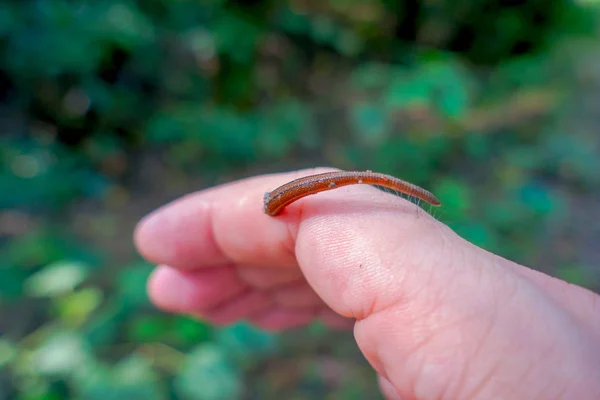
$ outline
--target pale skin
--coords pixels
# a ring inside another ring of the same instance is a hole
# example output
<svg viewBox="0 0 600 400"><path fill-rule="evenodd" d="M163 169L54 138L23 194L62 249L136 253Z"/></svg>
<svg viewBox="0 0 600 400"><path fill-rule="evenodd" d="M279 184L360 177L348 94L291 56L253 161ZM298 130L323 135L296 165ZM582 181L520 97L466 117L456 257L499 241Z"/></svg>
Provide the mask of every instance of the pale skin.
<svg viewBox="0 0 600 400"><path fill-rule="evenodd" d="M313 169L298 172L255 177L191 194L162 207L140 222L134 238L141 255L158 265L148 283L148 294L155 305L165 311L193 315L221 326L245 319L266 330L282 330L301 326L319 319L333 327L352 329L358 346L377 373L382 394L388 399L600 399L600 295L517 264L480 249L456 235L452 230L410 202L361 184L308 196L288 206L278 218L263 214L263 193L298 177L331 170Z"/></svg>

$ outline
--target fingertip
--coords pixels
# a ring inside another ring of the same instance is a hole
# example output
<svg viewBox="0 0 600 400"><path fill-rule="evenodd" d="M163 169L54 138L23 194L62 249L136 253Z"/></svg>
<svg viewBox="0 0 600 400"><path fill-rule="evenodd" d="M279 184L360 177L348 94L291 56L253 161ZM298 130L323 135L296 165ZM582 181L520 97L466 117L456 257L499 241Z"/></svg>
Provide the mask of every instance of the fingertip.
<svg viewBox="0 0 600 400"><path fill-rule="evenodd" d="M153 234L155 230L153 222L154 220L153 216L156 211L147 215L140 220L136 226L133 233L133 242L135 247L142 257L149 260L152 260L152 254L147 252L147 249L151 249L153 247L147 245L152 243Z"/></svg>
<svg viewBox="0 0 600 400"><path fill-rule="evenodd" d="M182 269L193 269L221 264L227 261L227 257L222 253L220 247L215 243L213 227L211 220L212 206L211 199L203 194L195 193L181 198L156 210L145 217L139 222L134 232L134 243L142 256L154 263L170 265Z"/></svg>
<svg viewBox="0 0 600 400"><path fill-rule="evenodd" d="M151 302L157 307L166 311L176 312L185 309L188 304L188 282L179 275L173 268L163 265L159 265L151 274L147 283L147 291ZM172 289L177 287L177 291Z"/></svg>
<svg viewBox="0 0 600 400"><path fill-rule="evenodd" d="M178 232L173 229L173 219L177 217L171 205L166 205L152 212L141 219L135 228L133 236L135 246L140 254L145 258L157 264L163 263L173 265L173 258L172 243ZM179 210L175 209L176 213Z"/></svg>
<svg viewBox="0 0 600 400"><path fill-rule="evenodd" d="M195 276L167 265L158 265L149 277L147 287L150 300L157 307L165 311L186 313L191 312L203 307L205 303L211 301L212 291L207 291L202 281L200 276Z"/></svg>

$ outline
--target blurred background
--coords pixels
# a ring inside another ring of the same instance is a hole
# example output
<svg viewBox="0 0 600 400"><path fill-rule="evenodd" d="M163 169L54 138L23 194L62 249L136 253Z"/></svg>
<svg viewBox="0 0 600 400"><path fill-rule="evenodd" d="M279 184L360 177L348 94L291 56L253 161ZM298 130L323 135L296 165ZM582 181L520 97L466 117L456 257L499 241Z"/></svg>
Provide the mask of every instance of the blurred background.
<svg viewBox="0 0 600 400"><path fill-rule="evenodd" d="M268 334L243 323L224 328L156 311L147 300L144 283L152 267L137 256L131 241L133 227L144 214L180 195L254 174L325 165L346 169L369 169L391 174L431 189L445 205L434 214L469 241L511 259L597 291L600 287L600 58L599 1L437 0L204 0L31 0L0 3L0 399L378 399L374 373L355 347L351 333L332 332L319 324L283 334Z"/></svg>

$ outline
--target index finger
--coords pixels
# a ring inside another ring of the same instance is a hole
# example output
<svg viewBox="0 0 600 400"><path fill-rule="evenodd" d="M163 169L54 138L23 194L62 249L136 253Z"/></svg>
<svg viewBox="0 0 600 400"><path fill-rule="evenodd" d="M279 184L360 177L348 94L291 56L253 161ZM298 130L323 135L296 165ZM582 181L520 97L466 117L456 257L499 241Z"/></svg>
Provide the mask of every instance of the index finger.
<svg viewBox="0 0 600 400"><path fill-rule="evenodd" d="M289 267L298 266L294 254L294 239L291 235L295 230L289 228L289 223L295 223L288 217L282 216L288 223L282 223L264 214L262 204L264 193L283 183L298 177L331 170L321 168L281 174L267 175L250 178L219 186L187 195L160 208L141 220L136 229L134 236L135 244L142 256L155 264L166 264L176 268L191 269L233 263L261 266Z"/></svg>
<svg viewBox="0 0 600 400"><path fill-rule="evenodd" d="M232 263L257 266L278 267L297 267L294 249L296 236L304 203L309 202L316 206L324 199L340 202L362 200L368 202L374 197L397 198L366 186L339 189L302 199L291 205L279 216L275 218L266 215L263 211L263 194L295 178L335 170L328 168L316 168L287 173L259 176L238 181L187 195L160 208L146 217L139 223L134 236L135 243L141 255L155 264L166 264L176 268L191 269Z"/></svg>

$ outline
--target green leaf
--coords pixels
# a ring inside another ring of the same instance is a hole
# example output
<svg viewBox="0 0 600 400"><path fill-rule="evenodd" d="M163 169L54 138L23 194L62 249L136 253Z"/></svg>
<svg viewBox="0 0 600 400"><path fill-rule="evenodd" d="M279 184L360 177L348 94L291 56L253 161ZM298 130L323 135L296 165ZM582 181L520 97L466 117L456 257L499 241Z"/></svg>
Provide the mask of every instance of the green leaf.
<svg viewBox="0 0 600 400"><path fill-rule="evenodd" d="M120 332L123 322L127 318L127 314L133 312L122 302L114 299L107 304L106 300L101 309L93 315L92 319L87 323L84 332L86 338L91 345L95 347L109 345L115 340Z"/></svg>
<svg viewBox="0 0 600 400"><path fill-rule="evenodd" d="M488 227L479 223L464 223L460 224L452 225L457 234L464 238L466 240L478 246L493 252L497 247L497 243L494 236Z"/></svg>
<svg viewBox="0 0 600 400"><path fill-rule="evenodd" d="M25 284L25 290L30 296L37 297L55 297L72 291L87 278L87 267L84 263L68 260L52 263L30 277Z"/></svg>
<svg viewBox="0 0 600 400"><path fill-rule="evenodd" d="M45 375L68 374L74 373L84 366L89 364L90 360L90 350L80 334L66 331L56 333L50 336L32 355L33 367L40 373Z"/></svg>
<svg viewBox="0 0 600 400"><path fill-rule="evenodd" d="M402 109L415 104L425 104L429 103L431 87L427 81L420 79L410 78L404 75L401 75L390 82L384 98L386 107L391 110Z"/></svg>
<svg viewBox="0 0 600 400"><path fill-rule="evenodd" d="M353 86L360 90L378 89L387 86L393 72L399 74L402 72L395 71L387 64L371 62L363 65L358 66L352 71L351 82Z"/></svg>
<svg viewBox="0 0 600 400"><path fill-rule="evenodd" d="M24 283L28 277L28 272L22 269L4 267L0 267L0 298L4 300L9 299L18 299L22 294L22 290Z"/></svg>
<svg viewBox="0 0 600 400"><path fill-rule="evenodd" d="M520 192L523 203L527 205L528 208L541 215L548 215L554 213L560 206L560 199L545 187L537 185L530 184L522 186Z"/></svg>
<svg viewBox="0 0 600 400"><path fill-rule="evenodd" d="M154 269L154 266L143 261L142 263L125 266L119 273L116 282L118 291L124 304L130 307L136 307L148 305L150 304L146 289L149 276Z"/></svg>
<svg viewBox="0 0 600 400"><path fill-rule="evenodd" d="M14 360L18 353L18 347L14 344L6 339L0 337L0 368L3 368L13 360Z"/></svg>
<svg viewBox="0 0 600 400"><path fill-rule="evenodd" d="M184 316L177 316L173 322L174 326L172 335L177 342L186 345L198 344L210 340L213 336L214 328L208 323Z"/></svg>
<svg viewBox="0 0 600 400"><path fill-rule="evenodd" d="M466 79L464 74L457 65L448 61L426 64L419 74L421 78L428 82L431 88L429 93L432 97L432 102L437 105L442 114L450 118L457 119L463 117L468 109L469 105L469 96L468 87L469 83Z"/></svg>
<svg viewBox="0 0 600 400"><path fill-rule="evenodd" d="M78 324L87 319L90 315L101 303L103 299L103 295L102 291L96 288L88 288L71 293L64 297L57 299L56 303L59 315L65 322L72 324Z"/></svg>
<svg viewBox="0 0 600 400"><path fill-rule="evenodd" d="M84 398L90 400L107 400L138 399L159 400L165 398L164 390L159 383L158 376L146 359L136 355L133 355L120 362L115 366L108 368L100 365L88 374L81 374L77 379L77 386L80 393L80 398Z"/></svg>
<svg viewBox="0 0 600 400"><path fill-rule="evenodd" d="M472 205L471 203L472 195L470 187L465 183L455 179L447 178L438 182L433 191L440 199L443 205L443 209L445 216L449 221L464 220Z"/></svg>
<svg viewBox="0 0 600 400"><path fill-rule="evenodd" d="M379 143L385 138L388 131L388 117L385 108L376 103L359 103L351 108L351 122L355 132L360 141L364 143Z"/></svg>
<svg viewBox="0 0 600 400"><path fill-rule="evenodd" d="M223 12L219 18L215 20L212 29L217 48L220 53L224 53L231 57L235 61L245 65L248 65L252 59L255 48L261 33L260 29L248 19L241 15L231 12Z"/></svg>
<svg viewBox="0 0 600 400"><path fill-rule="evenodd" d="M150 20L134 6L125 2L114 2L104 10L101 11L102 5L95 7L88 7L89 11L102 14L96 16L97 26L96 34L102 39L110 40L116 43L121 47L125 49L130 49L144 44L151 43L154 38L155 32L154 26Z"/></svg>
<svg viewBox="0 0 600 400"><path fill-rule="evenodd" d="M238 364L242 365L249 360L250 355L255 357L268 355L274 353L278 348L278 336L256 328L247 323L243 322L229 327L217 330L215 334L216 340L220 347L226 351L228 355L234 358Z"/></svg>
<svg viewBox="0 0 600 400"><path fill-rule="evenodd" d="M242 377L240 373L231 361L225 356L220 347L213 344L203 344L195 349L190 353L186 362L181 371L176 378L175 385L177 392L182 399L187 399L194 400L198 399L207 400L230 400L241 399L243 391Z"/></svg>
<svg viewBox="0 0 600 400"><path fill-rule="evenodd" d="M308 107L296 101L285 101L272 107L268 107L257 116L258 122L257 135L256 140L262 152L269 156L274 157L283 158L299 144L310 145L315 136L312 132L313 124L312 122L313 116Z"/></svg>
<svg viewBox="0 0 600 400"><path fill-rule="evenodd" d="M12 31L13 31L20 21L18 21L14 8L9 2L3 2L0 6L0 37L10 33Z"/></svg>
<svg viewBox="0 0 600 400"><path fill-rule="evenodd" d="M352 57L360 53L363 49L364 43L361 37L351 30L345 29L339 31L334 40L335 47L337 48L339 52L346 56Z"/></svg>
<svg viewBox="0 0 600 400"><path fill-rule="evenodd" d="M385 96L386 106L391 109L401 109L416 104L425 104L435 106L444 116L455 119L461 118L468 110L470 101L469 88L470 83L466 78L465 73L460 70L458 66L449 61L431 62L424 65L409 75L401 71L390 84Z"/></svg>
<svg viewBox="0 0 600 400"><path fill-rule="evenodd" d="M160 340L170 329L169 318L164 315L154 315L148 316L140 315L142 316L137 316L128 322L128 339L137 343L147 343Z"/></svg>

